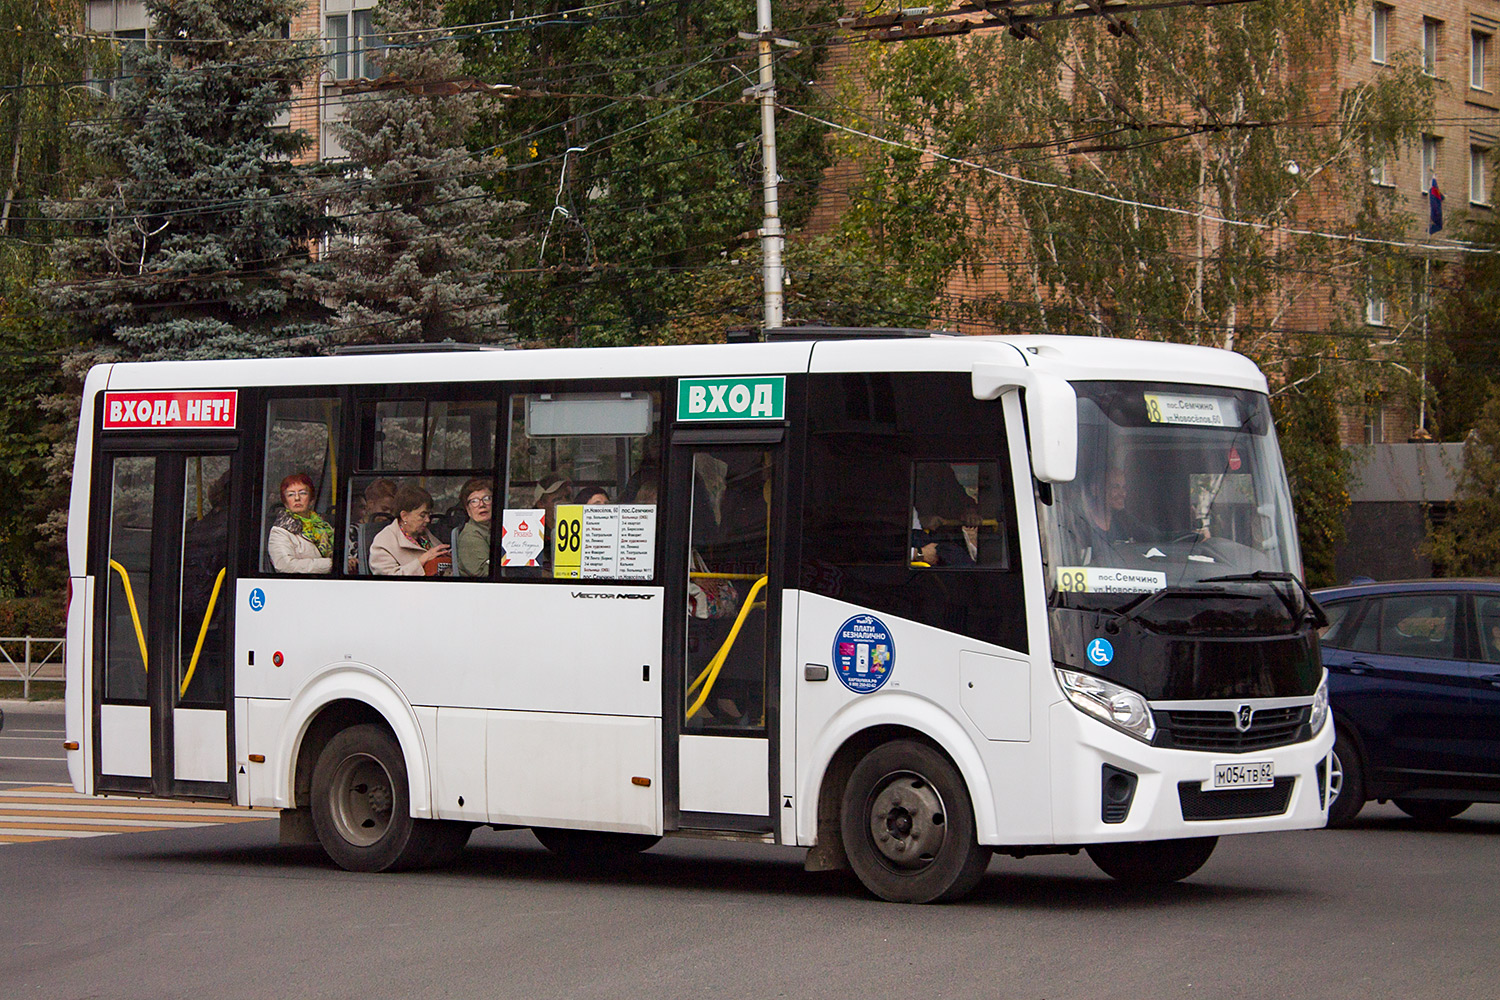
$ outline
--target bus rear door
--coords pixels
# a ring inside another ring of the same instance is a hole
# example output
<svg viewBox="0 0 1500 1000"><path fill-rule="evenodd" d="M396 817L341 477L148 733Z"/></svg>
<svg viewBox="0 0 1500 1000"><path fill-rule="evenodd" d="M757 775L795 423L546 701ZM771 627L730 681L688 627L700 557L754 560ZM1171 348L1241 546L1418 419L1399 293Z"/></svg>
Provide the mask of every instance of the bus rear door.
<svg viewBox="0 0 1500 1000"><path fill-rule="evenodd" d="M104 439L96 466L92 566L96 581L93 702L96 791L228 800L231 796L232 614L235 576L232 547L231 480L238 473L235 440L222 437L162 437L133 434L126 438Z"/></svg>

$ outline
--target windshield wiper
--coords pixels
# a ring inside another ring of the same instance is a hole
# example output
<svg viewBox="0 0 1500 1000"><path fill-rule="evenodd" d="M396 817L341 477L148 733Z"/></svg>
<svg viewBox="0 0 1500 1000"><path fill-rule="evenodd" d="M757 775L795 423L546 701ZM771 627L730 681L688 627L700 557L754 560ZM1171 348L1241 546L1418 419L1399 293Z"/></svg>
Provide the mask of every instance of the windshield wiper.
<svg viewBox="0 0 1500 1000"><path fill-rule="evenodd" d="M1307 610L1311 612L1315 627L1321 629L1328 625L1326 614L1301 579L1291 572L1258 570L1251 573L1225 575L1201 579L1200 583L1245 582L1292 583L1302 594ZM1294 618L1299 614L1288 596L1283 595L1279 589L1273 587L1273 591L1277 594Z"/></svg>

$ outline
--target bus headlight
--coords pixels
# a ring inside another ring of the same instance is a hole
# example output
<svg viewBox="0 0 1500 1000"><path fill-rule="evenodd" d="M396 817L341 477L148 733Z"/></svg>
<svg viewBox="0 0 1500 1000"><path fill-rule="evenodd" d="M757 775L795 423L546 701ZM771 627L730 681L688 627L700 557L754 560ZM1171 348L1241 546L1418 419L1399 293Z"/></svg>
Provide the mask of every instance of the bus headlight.
<svg viewBox="0 0 1500 1000"><path fill-rule="evenodd" d="M1311 733L1316 734L1321 730L1328 716L1329 704L1326 670L1324 676L1311 704L1310 721Z"/></svg>
<svg viewBox="0 0 1500 1000"><path fill-rule="evenodd" d="M1142 695L1116 684L1082 672L1055 668L1055 672L1062 689L1072 703L1082 711L1145 742L1150 742L1155 732L1154 720L1147 701Z"/></svg>

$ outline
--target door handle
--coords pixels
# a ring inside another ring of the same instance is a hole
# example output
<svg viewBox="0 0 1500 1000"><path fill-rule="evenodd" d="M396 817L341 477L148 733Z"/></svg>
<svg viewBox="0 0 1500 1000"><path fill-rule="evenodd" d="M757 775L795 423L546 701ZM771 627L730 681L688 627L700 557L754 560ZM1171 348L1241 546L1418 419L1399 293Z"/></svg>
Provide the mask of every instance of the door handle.
<svg viewBox="0 0 1500 1000"><path fill-rule="evenodd" d="M1365 675L1369 670L1374 669L1368 662L1360 660L1355 660L1350 663L1347 669L1350 674L1359 675Z"/></svg>
<svg viewBox="0 0 1500 1000"><path fill-rule="evenodd" d="M1483 675L1480 679L1493 687L1500 688L1500 674Z"/></svg>
<svg viewBox="0 0 1500 1000"><path fill-rule="evenodd" d="M809 663L804 665L804 679L807 681L827 681L829 672L829 666Z"/></svg>

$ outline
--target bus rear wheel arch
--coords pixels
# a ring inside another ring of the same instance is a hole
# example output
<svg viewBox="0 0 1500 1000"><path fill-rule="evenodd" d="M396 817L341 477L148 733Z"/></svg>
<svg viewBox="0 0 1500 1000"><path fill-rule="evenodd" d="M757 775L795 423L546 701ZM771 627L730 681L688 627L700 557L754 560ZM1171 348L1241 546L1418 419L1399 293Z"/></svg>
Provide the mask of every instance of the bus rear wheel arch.
<svg viewBox="0 0 1500 1000"><path fill-rule="evenodd" d="M920 903L957 900L976 888L991 858L991 849L979 844L971 798L960 773L944 754L922 741L903 739L877 745L854 765L844 789L840 809L841 844L856 875L870 892L887 901Z"/></svg>
<svg viewBox="0 0 1500 1000"><path fill-rule="evenodd" d="M411 816L405 760L395 736L384 726L367 723L340 730L322 747L312 772L311 801L313 824L320 844L335 863L346 870L362 872L395 871L452 864L467 841L473 827L469 824L417 819Z"/></svg>

